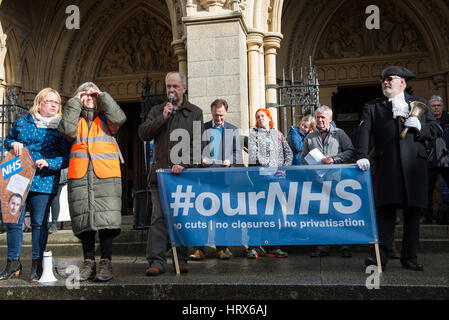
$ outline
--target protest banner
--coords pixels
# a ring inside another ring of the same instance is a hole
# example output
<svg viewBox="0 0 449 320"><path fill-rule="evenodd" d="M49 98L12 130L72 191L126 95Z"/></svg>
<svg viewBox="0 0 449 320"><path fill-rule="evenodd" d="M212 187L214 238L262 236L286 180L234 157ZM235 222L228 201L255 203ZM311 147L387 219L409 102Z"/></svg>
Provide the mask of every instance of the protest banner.
<svg viewBox="0 0 449 320"><path fill-rule="evenodd" d="M359 170L356 165L318 165L314 166L269 167L186 169L179 175L173 175L170 170L157 170L160 196L172 245L197 246L229 246L244 245L249 246L272 245L365 244L375 244L377 250L378 239L370 172Z"/></svg>
<svg viewBox="0 0 449 320"><path fill-rule="evenodd" d="M2 218L4 223L17 223L22 207L25 202L30 187L35 174L35 166L27 148L23 148L22 151L21 156L16 156L13 150L9 151L4 160L0 165L0 188L1 204Z"/></svg>

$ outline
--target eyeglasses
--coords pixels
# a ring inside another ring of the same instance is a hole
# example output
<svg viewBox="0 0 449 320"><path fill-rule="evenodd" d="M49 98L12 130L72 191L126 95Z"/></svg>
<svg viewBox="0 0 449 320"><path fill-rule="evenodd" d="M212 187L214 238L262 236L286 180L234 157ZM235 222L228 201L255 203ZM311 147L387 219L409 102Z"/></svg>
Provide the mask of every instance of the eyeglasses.
<svg viewBox="0 0 449 320"><path fill-rule="evenodd" d="M402 79L401 77L393 76L389 76L385 77L381 79L381 83L383 83L385 81L390 82L394 80L395 79Z"/></svg>
<svg viewBox="0 0 449 320"><path fill-rule="evenodd" d="M61 104L57 101L53 100L44 100L43 103L47 105L53 104L58 106Z"/></svg>
<svg viewBox="0 0 449 320"><path fill-rule="evenodd" d="M87 98L91 97L93 99L97 97L97 94L95 93L88 94L86 93L87 94L82 94L81 97L83 97L83 96Z"/></svg>

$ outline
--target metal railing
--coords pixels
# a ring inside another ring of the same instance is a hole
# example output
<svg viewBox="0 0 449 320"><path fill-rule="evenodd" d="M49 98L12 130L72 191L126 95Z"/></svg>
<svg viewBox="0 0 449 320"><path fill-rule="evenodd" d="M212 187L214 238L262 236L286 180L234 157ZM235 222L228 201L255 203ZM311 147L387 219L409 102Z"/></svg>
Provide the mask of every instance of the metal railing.
<svg viewBox="0 0 449 320"><path fill-rule="evenodd" d="M303 77L303 67L300 68L300 72L299 81L295 82L295 77L293 69L291 71L291 79L289 82L285 76L285 70L283 70L283 78L281 84L273 85L267 85L266 88L275 88L277 92L277 99L278 103L267 105L267 107L274 107L280 109L280 115L282 123L283 134L286 135L288 130L288 125L294 125L299 119L308 114L314 114L316 109L320 107L319 96L319 83L316 71L316 68L312 63L311 57L309 57L309 64L307 74Z"/></svg>
<svg viewBox="0 0 449 320"><path fill-rule="evenodd" d="M4 147L3 143L10 129L16 120L26 115L29 109L19 103L19 98L16 92L16 88L11 86L7 88L4 102L7 103L0 104L1 128L1 147L0 162L2 162L7 151Z"/></svg>

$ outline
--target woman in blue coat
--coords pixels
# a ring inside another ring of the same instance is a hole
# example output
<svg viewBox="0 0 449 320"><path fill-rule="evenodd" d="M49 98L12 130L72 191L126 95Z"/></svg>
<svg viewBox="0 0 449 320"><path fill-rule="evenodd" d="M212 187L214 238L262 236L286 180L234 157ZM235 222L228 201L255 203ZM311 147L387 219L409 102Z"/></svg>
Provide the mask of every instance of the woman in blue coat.
<svg viewBox="0 0 449 320"><path fill-rule="evenodd" d="M306 135L310 132L313 132L316 128L316 122L315 118L311 115L305 115L301 120L297 126L291 126L289 129L287 140L289 144L294 156L292 165L301 165L301 152Z"/></svg>
<svg viewBox="0 0 449 320"><path fill-rule="evenodd" d="M10 131L4 143L6 149L12 149L15 155L19 156L24 152L23 148L27 148L34 162L36 170L26 201L23 207L17 224L7 223L7 234L8 256L6 267L0 274L0 280L5 280L21 274L22 266L19 260L23 238L23 232L22 228L27 204L30 209L30 215L32 231L32 268L30 276L30 282L37 282L42 274L42 258L46 247L48 235L48 221L50 205L57 191L61 169L68 166L68 143L56 129L61 119L61 97L55 89L45 88L38 93L28 114L16 122Z"/></svg>

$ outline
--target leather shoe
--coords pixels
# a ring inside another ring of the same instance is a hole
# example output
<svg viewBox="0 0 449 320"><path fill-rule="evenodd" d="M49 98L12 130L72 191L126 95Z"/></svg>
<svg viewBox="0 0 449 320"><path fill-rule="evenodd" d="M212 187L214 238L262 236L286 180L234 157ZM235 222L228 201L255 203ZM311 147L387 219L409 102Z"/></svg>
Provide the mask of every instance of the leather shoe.
<svg viewBox="0 0 449 320"><path fill-rule="evenodd" d="M179 264L179 270L181 274L189 273L188 272L188 268L187 264Z"/></svg>
<svg viewBox="0 0 449 320"><path fill-rule="evenodd" d="M352 257L352 254L350 249L349 248L345 248L341 250L341 256L344 258L348 258Z"/></svg>
<svg viewBox="0 0 449 320"><path fill-rule="evenodd" d="M146 276L157 276L164 273L164 271L157 267L149 267L145 272Z"/></svg>
<svg viewBox="0 0 449 320"><path fill-rule="evenodd" d="M371 257L367 257L365 260L365 266L368 266L373 265L377 266L377 260L375 258ZM382 263L381 264L382 271L385 271L386 269L386 264Z"/></svg>
<svg viewBox="0 0 449 320"><path fill-rule="evenodd" d="M417 271L422 271L424 270L423 265L418 263L411 260L401 260L401 263L403 268L412 270Z"/></svg>
<svg viewBox="0 0 449 320"><path fill-rule="evenodd" d="M205 259L206 255L205 254L202 250L198 249L188 257L192 260L201 260Z"/></svg>
<svg viewBox="0 0 449 320"><path fill-rule="evenodd" d="M329 252L318 249L314 250L311 254L311 257L324 257L329 255Z"/></svg>
<svg viewBox="0 0 449 320"><path fill-rule="evenodd" d="M223 260L231 259L230 258L230 254L227 253L226 250L218 250L217 253L217 258Z"/></svg>

